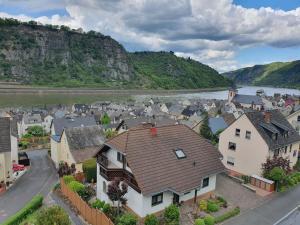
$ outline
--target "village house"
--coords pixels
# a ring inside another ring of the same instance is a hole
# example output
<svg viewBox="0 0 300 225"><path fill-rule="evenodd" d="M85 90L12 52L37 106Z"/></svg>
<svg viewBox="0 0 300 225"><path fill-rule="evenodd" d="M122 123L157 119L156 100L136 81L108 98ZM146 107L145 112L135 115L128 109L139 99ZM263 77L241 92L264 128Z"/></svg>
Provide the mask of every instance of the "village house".
<svg viewBox="0 0 300 225"><path fill-rule="evenodd" d="M43 126L43 121L41 115L42 114L36 113L25 113L22 118L22 120L18 121L18 133L20 137L27 133L27 129L30 127L35 126Z"/></svg>
<svg viewBox="0 0 300 225"><path fill-rule="evenodd" d="M59 164L64 158L61 157L61 146L61 139L64 129L78 127L83 127L94 126L98 124L96 122L94 118L95 117L89 116L85 117L75 117L57 118L53 119L51 126L51 138L50 142L51 146L51 157L56 167L58 168Z"/></svg>
<svg viewBox="0 0 300 225"><path fill-rule="evenodd" d="M224 171L224 167L221 162L221 155L213 145L185 125L169 125L158 127L140 127L134 128L115 137L104 143L97 155L97 198L105 201L111 203L107 194L109 182L116 178L120 178L128 184L128 193L124 196L128 199L126 208L127 207L140 217L144 217L148 214L162 212L169 204L187 201L195 202L199 198L206 196L207 197L215 190L216 184L216 175Z"/></svg>
<svg viewBox="0 0 300 225"><path fill-rule="evenodd" d="M299 149L300 139L299 135L279 111L273 110L274 111L259 112L255 111L245 113L220 134L219 143L219 149L223 157L223 163L231 174L254 175L262 176L262 164L265 163L268 157L281 156L290 160L290 166L293 167L296 163Z"/></svg>
<svg viewBox="0 0 300 225"><path fill-rule="evenodd" d="M286 118L291 125L292 125L295 130L299 132L300 135L300 110L298 110L288 116Z"/></svg>
<svg viewBox="0 0 300 225"><path fill-rule="evenodd" d="M16 121L12 120L11 118L5 117L4 118L0 118L0 184L6 184L6 182L10 182L12 178L12 172L13 174L12 168L13 162L18 162L18 149L17 136L18 138Z"/></svg>
<svg viewBox="0 0 300 225"><path fill-rule="evenodd" d="M93 157L99 149L99 148L104 142L104 136L99 126L95 124L95 126L78 127L66 128L63 130L62 135L60 139L60 149L57 155L57 162L66 162L70 165L75 164L76 172L82 172L82 163L87 160L93 158Z"/></svg>
<svg viewBox="0 0 300 225"><path fill-rule="evenodd" d="M250 109L251 109L259 111L263 110L263 102L261 97L260 96L252 95L246 95L238 94L238 91L235 89L230 89L228 95L228 101L229 105L231 103L235 105L237 107L235 108L240 108L245 109L243 108Z"/></svg>

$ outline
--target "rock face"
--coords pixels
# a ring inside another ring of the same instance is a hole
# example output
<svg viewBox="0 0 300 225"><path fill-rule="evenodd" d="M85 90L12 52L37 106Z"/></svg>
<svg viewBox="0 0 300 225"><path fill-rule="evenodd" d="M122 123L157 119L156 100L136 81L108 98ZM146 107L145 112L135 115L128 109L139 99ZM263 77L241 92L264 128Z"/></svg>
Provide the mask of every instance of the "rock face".
<svg viewBox="0 0 300 225"><path fill-rule="evenodd" d="M34 27L26 25L20 25L16 26L0 26L0 56L1 60L0 69L0 76L22 82L27 83L45 83L53 81L56 83L67 79L75 82L98 83L115 80L118 81L129 81L134 79L134 71L127 54L124 48L117 42L110 37L98 34L82 34L74 32L47 28L42 26Z"/></svg>
<svg viewBox="0 0 300 225"><path fill-rule="evenodd" d="M14 81L27 84L41 85L63 87L76 87L80 86L93 87L136 88L150 88L177 89L222 87L229 86L232 82L222 76L215 70L206 65L200 63L191 59L186 59L178 57L171 52L151 52L129 53L116 41L110 37L92 31L84 33L64 27L48 25L44 26L31 23L32 22L24 23L11 19L0 19L0 80L9 81Z"/></svg>

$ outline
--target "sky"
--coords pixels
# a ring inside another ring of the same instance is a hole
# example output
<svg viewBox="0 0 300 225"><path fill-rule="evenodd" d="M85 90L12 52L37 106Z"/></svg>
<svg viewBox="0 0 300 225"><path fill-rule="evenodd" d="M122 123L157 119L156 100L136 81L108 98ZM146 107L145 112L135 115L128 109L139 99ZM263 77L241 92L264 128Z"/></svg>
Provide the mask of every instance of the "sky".
<svg viewBox="0 0 300 225"><path fill-rule="evenodd" d="M83 0L0 0L0 17L12 17L24 21L35 20L45 24L67 25L73 28L82 28L86 31L94 30L110 36L118 41L129 51L173 51L177 56L189 57L211 66L221 72L233 70L243 67L279 61L288 61L300 59L300 0Z"/></svg>

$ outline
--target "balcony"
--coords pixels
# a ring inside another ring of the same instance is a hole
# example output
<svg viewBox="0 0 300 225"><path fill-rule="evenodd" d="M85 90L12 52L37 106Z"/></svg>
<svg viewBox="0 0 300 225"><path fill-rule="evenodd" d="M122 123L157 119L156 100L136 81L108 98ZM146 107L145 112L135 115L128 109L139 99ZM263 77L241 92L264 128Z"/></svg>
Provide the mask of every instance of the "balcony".
<svg viewBox="0 0 300 225"><path fill-rule="evenodd" d="M99 155L97 159L97 161L100 165L100 175L104 177L106 180L111 181L115 178L119 178L123 181L124 181L132 188L139 193L141 193L141 191L133 175L128 171L122 168L112 168L108 166L111 164L107 157L103 155Z"/></svg>

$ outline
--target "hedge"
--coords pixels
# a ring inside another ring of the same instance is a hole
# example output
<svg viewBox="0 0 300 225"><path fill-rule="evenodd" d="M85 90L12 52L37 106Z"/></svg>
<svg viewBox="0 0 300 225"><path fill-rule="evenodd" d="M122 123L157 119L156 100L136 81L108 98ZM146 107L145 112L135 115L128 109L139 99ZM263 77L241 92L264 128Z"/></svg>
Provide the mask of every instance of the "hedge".
<svg viewBox="0 0 300 225"><path fill-rule="evenodd" d="M63 176L63 179L66 185L67 185L71 182L76 180L75 179L74 176L70 175L67 175Z"/></svg>
<svg viewBox="0 0 300 225"><path fill-rule="evenodd" d="M87 182L91 183L92 182L96 182L97 176L97 168L96 159L94 158L92 159L90 159L84 162L82 166L83 170L83 172L87 181Z"/></svg>
<svg viewBox="0 0 300 225"><path fill-rule="evenodd" d="M222 215L215 218L215 222L218 223L220 223L226 220L239 214L240 213L240 209L241 208L237 207L232 210L227 212Z"/></svg>
<svg viewBox="0 0 300 225"><path fill-rule="evenodd" d="M35 195L37 196L34 196L30 202L29 202L20 210L14 215L7 219L2 225L19 225L24 219L35 211L42 206L43 200L43 196L39 195Z"/></svg>
<svg viewBox="0 0 300 225"><path fill-rule="evenodd" d="M84 184L81 183L77 181L71 181L67 186L73 191L79 194L79 192L83 192L85 188Z"/></svg>

